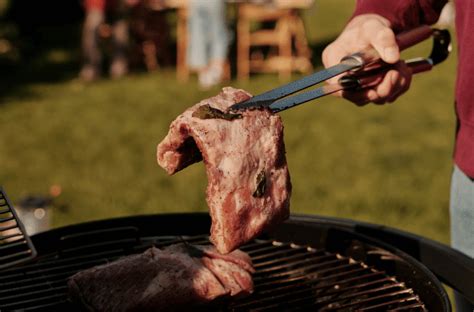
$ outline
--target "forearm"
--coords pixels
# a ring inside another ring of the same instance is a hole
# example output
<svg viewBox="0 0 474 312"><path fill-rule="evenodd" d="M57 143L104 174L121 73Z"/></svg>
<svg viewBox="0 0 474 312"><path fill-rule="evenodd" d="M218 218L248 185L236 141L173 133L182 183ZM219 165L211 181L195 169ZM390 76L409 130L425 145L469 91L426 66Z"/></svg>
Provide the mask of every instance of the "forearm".
<svg viewBox="0 0 474 312"><path fill-rule="evenodd" d="M432 24L436 22L443 7L447 2L447 0L357 0L356 8L354 12L353 16L372 13L380 15L384 17L390 21L392 30L393 28L395 32L411 29L422 24Z"/></svg>

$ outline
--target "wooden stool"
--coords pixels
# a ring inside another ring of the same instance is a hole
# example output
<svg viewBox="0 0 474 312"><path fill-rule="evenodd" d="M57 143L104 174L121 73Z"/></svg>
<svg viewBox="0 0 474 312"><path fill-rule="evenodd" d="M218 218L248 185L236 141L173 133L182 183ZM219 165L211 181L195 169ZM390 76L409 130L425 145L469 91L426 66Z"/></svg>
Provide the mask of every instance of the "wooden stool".
<svg viewBox="0 0 474 312"><path fill-rule="evenodd" d="M299 9L290 7L289 5L281 6L276 5L268 6L247 3L245 4L240 4L238 10L237 35L237 75L239 79L248 79L250 72L278 72L281 79L288 79L293 71L298 71L304 73L312 71L312 65L310 61L311 56L311 52L308 46L304 25L299 13ZM265 46L276 48L276 54L264 56L262 53L251 53L251 47L262 47ZM259 29L251 32L251 22L270 22L275 24L274 29Z"/></svg>
<svg viewBox="0 0 474 312"><path fill-rule="evenodd" d="M178 8L177 15L177 51L177 55L176 59L177 63L177 77L179 81L187 81L189 78L189 68L187 65L187 43L188 39L187 28L188 10L187 6L183 6Z"/></svg>
<svg viewBox="0 0 474 312"><path fill-rule="evenodd" d="M177 51L176 60L176 65L177 77L179 81L187 81L189 77L190 71L186 61L187 55L187 31L188 9L188 0L168 0L158 1L148 0L147 5L151 10L155 10L157 11L173 9L176 10L177 19L176 28L176 47Z"/></svg>

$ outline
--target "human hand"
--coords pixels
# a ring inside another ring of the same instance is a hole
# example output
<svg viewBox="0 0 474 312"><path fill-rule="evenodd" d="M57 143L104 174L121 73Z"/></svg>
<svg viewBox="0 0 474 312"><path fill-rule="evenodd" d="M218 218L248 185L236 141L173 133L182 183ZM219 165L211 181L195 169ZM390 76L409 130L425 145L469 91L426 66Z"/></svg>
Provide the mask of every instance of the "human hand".
<svg viewBox="0 0 474 312"><path fill-rule="evenodd" d="M410 85L412 73L409 67L402 61L400 61L400 53L394 32L390 29L390 22L386 19L379 15L373 14L366 14L355 17L350 22L336 40L326 47L323 53L322 58L325 68L338 64L343 57L367 48L373 47L380 55L382 60L387 63L394 64L394 68L385 73L379 74L379 77L375 77L379 83L366 89L355 91L341 91L335 94L341 96L351 101L360 106L366 105L371 102L378 104L390 103L394 101L402 94L407 91Z"/></svg>

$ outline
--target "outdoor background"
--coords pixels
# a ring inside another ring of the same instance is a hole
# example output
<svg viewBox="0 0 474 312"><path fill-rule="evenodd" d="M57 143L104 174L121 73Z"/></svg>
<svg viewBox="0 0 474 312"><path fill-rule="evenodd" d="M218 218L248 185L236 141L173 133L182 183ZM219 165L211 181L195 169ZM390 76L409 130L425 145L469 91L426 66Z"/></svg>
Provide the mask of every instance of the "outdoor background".
<svg viewBox="0 0 474 312"><path fill-rule="evenodd" d="M156 163L155 147L164 137L171 121L187 107L219 92L219 87L205 92L199 90L195 76L185 85L176 81L174 68L165 68L152 73L138 71L116 82L106 79L90 84L85 84L76 79L80 66L79 42L82 13L77 1L55 1L56 11L36 10L31 2L0 0L0 182L15 204L29 195L47 195L52 185L60 185L63 193L53 201L53 225L58 226L98 219L139 214L174 212L207 211L205 199L206 176L203 164L198 163L170 178ZM454 52L449 59L431 72L415 77L409 92L393 105L357 107L340 99L329 97L281 113L284 122L286 150L293 186L291 212L348 218L388 225L423 235L444 242L449 242L449 185L452 166L451 160L455 125L453 103L456 57ZM354 0L318 0L313 8L304 13L316 71L321 69L320 54L325 45L337 36L352 12ZM246 83L231 80L227 84L256 94L280 85L277 75L255 75ZM426 56L430 51L429 43L411 51L410 56ZM173 13L169 14L170 23L174 22Z"/></svg>

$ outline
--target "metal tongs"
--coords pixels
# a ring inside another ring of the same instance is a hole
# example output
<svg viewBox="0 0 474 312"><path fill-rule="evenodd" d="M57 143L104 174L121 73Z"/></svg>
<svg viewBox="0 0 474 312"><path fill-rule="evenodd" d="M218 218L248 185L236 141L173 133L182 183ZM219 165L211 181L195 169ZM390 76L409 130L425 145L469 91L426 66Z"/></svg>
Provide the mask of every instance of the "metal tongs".
<svg viewBox="0 0 474 312"><path fill-rule="evenodd" d="M377 51L371 47L357 53L344 57L339 64L328 68L251 98L243 102L232 105L230 110L238 110L263 107L267 107L276 113L341 90L354 90L368 88L379 82L373 77L389 70L395 65L383 62ZM424 25L412 30L399 34L396 38L401 51L429 38L433 37L433 47L429 58L416 58L405 61L414 74L431 70L433 66L445 60L451 51L451 39L449 31L436 29ZM295 93L347 72L349 73L339 78L337 83L327 84L316 89L290 96Z"/></svg>

